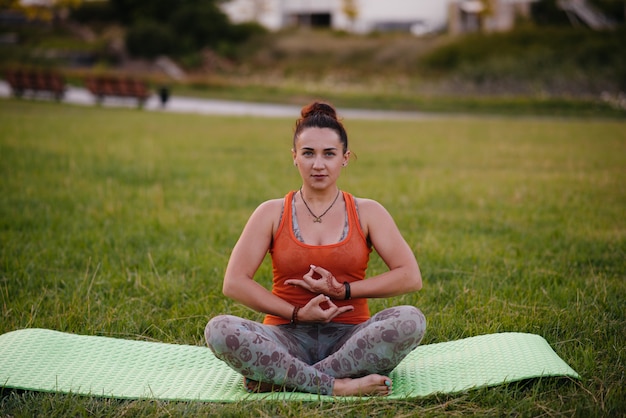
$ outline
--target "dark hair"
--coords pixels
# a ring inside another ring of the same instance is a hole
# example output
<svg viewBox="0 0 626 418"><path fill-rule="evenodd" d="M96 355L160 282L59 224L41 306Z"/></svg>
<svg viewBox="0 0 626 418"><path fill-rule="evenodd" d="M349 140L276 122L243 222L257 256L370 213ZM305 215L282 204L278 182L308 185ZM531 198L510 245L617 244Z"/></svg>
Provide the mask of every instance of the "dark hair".
<svg viewBox="0 0 626 418"><path fill-rule="evenodd" d="M301 117L296 121L295 126L293 140L294 148L297 138L304 129L313 127L320 128L328 128L334 130L338 135L343 146L343 153L347 152L348 148L348 140L347 133L341 121L337 118L337 114L335 109L330 103L316 101L303 107L301 111Z"/></svg>

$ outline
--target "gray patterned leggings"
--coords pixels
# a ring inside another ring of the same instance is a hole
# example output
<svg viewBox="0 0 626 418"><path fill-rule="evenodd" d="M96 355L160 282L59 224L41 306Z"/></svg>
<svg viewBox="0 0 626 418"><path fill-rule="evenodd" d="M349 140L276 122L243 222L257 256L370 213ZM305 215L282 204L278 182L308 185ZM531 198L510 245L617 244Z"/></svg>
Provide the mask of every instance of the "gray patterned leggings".
<svg viewBox="0 0 626 418"><path fill-rule="evenodd" d="M334 324L307 324L271 326L229 315L217 316L210 320L205 329L206 342L216 356L245 377L256 381L276 384L297 391L327 395L332 394L335 378L360 377L371 374L389 374L405 356L418 346L425 332L426 320L421 311L413 306L400 306L382 310L360 325Z"/></svg>

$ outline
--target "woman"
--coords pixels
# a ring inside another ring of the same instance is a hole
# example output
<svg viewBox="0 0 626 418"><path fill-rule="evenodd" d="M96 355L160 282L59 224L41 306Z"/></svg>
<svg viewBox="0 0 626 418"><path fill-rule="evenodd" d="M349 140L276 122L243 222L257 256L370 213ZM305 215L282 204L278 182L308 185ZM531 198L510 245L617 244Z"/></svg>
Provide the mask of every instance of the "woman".
<svg viewBox="0 0 626 418"><path fill-rule="evenodd" d="M264 202L251 215L232 253L225 274L223 289L225 295L255 310L266 314L263 324L229 315L214 317L205 329L207 343L215 355L244 376L244 382L249 392L282 389L337 396L388 395L392 389L392 382L388 375L395 366L421 342L426 324L423 314L413 306L402 306L386 309L370 317L367 298L385 298L419 290L422 285L421 274L416 260L389 213L376 201L358 198L338 189L337 180L350 158L347 134L333 107L327 103L315 102L303 108L295 127L292 157L302 179L302 187L281 198ZM273 266L273 286L271 292L253 280L254 275L269 250ZM390 269L386 272L364 280L370 253L373 247Z"/></svg>

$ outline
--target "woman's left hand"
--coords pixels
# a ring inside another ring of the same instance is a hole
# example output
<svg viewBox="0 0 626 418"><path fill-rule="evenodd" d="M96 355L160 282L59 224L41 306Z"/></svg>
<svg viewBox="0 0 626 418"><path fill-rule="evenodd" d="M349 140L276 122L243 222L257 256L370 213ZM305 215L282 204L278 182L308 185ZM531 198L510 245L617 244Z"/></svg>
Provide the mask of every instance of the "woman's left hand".
<svg viewBox="0 0 626 418"><path fill-rule="evenodd" d="M322 267L311 265L309 271L304 275L302 279L292 279L284 281L286 284L299 286L313 293L326 295L334 299L345 299L345 287L334 277L332 273Z"/></svg>

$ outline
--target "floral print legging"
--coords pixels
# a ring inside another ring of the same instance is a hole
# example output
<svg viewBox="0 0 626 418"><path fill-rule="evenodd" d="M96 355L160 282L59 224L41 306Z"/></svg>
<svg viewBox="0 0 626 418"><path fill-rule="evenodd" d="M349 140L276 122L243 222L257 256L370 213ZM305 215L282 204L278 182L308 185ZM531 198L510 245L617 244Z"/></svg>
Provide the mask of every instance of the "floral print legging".
<svg viewBox="0 0 626 418"><path fill-rule="evenodd" d="M421 311L413 306L396 306L377 313L367 321L358 325L331 323L327 324L267 325L230 315L217 316L210 320L205 329L206 342L216 356L245 377L256 381L270 383L294 390L331 396L335 378L354 378L372 374L389 374L405 356L418 346L425 332L426 320Z"/></svg>

